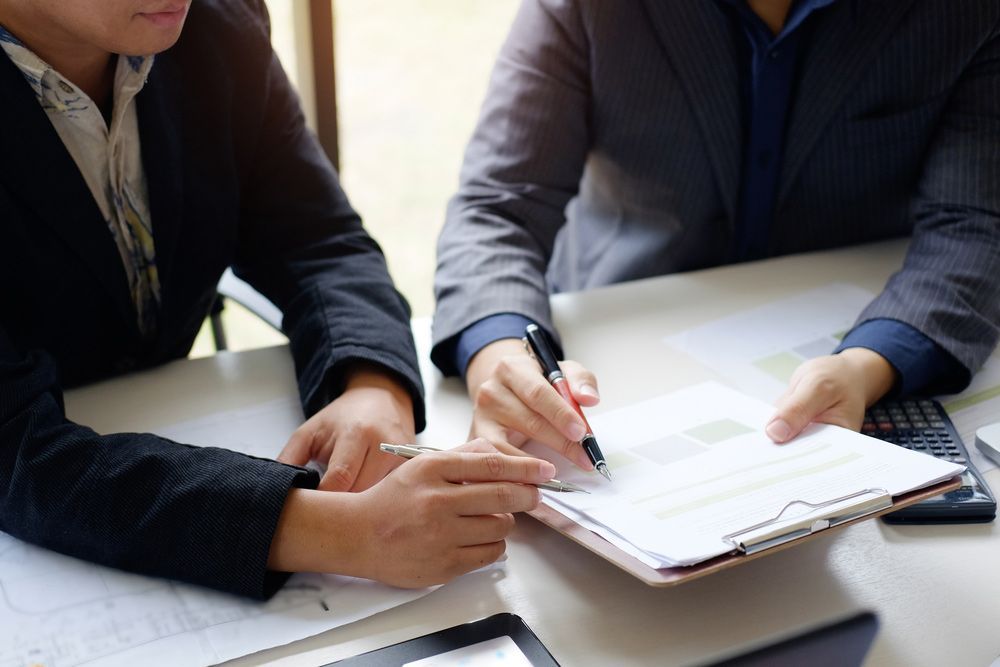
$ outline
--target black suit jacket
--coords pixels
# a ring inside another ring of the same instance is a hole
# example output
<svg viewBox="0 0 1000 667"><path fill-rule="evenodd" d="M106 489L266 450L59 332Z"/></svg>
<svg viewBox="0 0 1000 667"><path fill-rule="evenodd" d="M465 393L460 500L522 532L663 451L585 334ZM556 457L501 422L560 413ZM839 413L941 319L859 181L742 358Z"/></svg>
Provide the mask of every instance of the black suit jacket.
<svg viewBox="0 0 1000 667"><path fill-rule="evenodd" d="M274 591L282 578L266 572L267 548L290 487L316 484L315 476L299 469L218 449L186 447L149 434L99 435L64 418L61 389L185 356L210 306L220 274L228 266L282 308L307 415L316 411L340 391L340 368L362 359L388 368L408 386L414 398L418 428L423 428L422 391L405 301L392 287L380 249L364 230L318 144L305 127L298 100L272 52L265 20L236 0L195 1L178 44L158 57L137 100L143 160L147 178L162 297L158 331L148 337L140 335L121 260L107 225L73 161L19 71L6 57L0 57L0 402L0 529L20 538L96 562L261 597Z"/></svg>

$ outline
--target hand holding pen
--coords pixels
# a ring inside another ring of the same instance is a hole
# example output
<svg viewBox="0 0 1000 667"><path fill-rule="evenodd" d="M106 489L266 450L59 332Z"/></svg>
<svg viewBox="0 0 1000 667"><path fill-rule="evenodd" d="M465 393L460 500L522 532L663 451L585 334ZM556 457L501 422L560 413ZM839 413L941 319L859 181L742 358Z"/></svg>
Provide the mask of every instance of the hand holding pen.
<svg viewBox="0 0 1000 667"><path fill-rule="evenodd" d="M548 341L547 334L536 325L532 324L526 327L526 343L541 366L543 374L546 379L559 394L577 413L583 422L586 432L580 439L580 444L594 468L610 482L611 476L602 452L599 447L596 439L579 405L575 399L570 389L553 350Z"/></svg>
<svg viewBox="0 0 1000 667"><path fill-rule="evenodd" d="M326 544L318 553L338 555L332 565L326 555L319 562L299 559L299 568L312 571L327 571L374 579L399 587L422 587L443 582L497 560L505 552L505 540L515 525L514 513L533 511L542 496L532 485L549 482L556 472L552 463L529 456L504 454L481 438L446 452L426 452L399 466L371 488L357 493L331 493L299 489L293 490L301 501L312 504L336 503L337 511L321 512L327 523L313 519L294 526L311 541L326 534ZM329 540L329 534L350 534L351 540ZM325 530L328 522L338 529L332 532Z"/></svg>
<svg viewBox="0 0 1000 667"><path fill-rule="evenodd" d="M483 437L493 443L520 448L530 439L554 450L583 470L593 470L593 464L580 444L588 430L583 418L551 385L540 371L538 362L528 353L520 338L507 338L490 343L474 356L466 371L466 383L474 405L470 437ZM580 364L571 360L558 362L575 401L584 408L596 405L600 400L595 376Z"/></svg>

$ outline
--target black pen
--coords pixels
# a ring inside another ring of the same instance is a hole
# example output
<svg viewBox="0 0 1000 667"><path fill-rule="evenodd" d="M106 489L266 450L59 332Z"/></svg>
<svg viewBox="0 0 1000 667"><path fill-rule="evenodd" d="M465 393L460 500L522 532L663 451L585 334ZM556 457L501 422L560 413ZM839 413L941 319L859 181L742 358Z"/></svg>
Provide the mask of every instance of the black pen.
<svg viewBox="0 0 1000 667"><path fill-rule="evenodd" d="M603 475L606 479L611 480L610 472L590 426L579 405L573 396L548 340L546 333L533 323L526 327L525 338L534 355L542 367L543 373L548 381L581 418L586 428L586 432L580 443L596 470Z"/></svg>

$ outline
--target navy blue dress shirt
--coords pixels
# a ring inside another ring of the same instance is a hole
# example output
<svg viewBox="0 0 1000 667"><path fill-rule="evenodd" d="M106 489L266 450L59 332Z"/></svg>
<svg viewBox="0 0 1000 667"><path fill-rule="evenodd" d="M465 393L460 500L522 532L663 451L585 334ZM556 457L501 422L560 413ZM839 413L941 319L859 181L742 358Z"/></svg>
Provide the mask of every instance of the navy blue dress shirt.
<svg viewBox="0 0 1000 667"><path fill-rule="evenodd" d="M798 0L793 2L783 28L776 36L744 0L715 0L732 19L738 51L742 59L744 138L740 190L731 260L737 262L769 257L770 230L781 170L787 117L794 97L798 61L808 43L811 21L817 13L837 0ZM853 347L869 348L886 358L899 374L893 394L946 391L962 384L965 372L959 362L930 339L910 325L894 320L878 319L865 322L851 330L834 352ZM519 314L505 313L485 318L471 325L454 339L452 355L457 369L463 376L472 357L482 348L496 340L522 337L529 319Z"/></svg>
<svg viewBox="0 0 1000 667"><path fill-rule="evenodd" d="M835 0L802 0L794 2L782 30L776 36L744 0L716 0L733 19L737 50L742 58L744 141L739 202L736 217L734 246L731 251L732 261L766 258L782 161L786 122L792 98L799 55L808 38L809 26L807 19L814 13L831 4Z"/></svg>

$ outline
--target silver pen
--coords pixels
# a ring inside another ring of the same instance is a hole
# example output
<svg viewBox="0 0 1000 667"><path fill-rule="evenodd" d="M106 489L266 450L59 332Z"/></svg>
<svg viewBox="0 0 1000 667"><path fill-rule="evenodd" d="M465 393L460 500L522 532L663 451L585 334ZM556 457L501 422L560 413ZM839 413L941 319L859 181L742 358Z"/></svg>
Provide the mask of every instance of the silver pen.
<svg viewBox="0 0 1000 667"><path fill-rule="evenodd" d="M425 452L442 451L441 449L427 446L407 444L408 445L400 445L381 443L379 449L383 452L409 459L413 458ZM533 485L541 489L559 492L575 492L590 493L587 490L575 484L568 482L563 482L556 479L552 479L546 482L537 483Z"/></svg>

